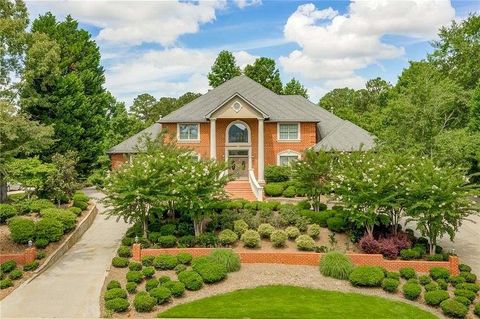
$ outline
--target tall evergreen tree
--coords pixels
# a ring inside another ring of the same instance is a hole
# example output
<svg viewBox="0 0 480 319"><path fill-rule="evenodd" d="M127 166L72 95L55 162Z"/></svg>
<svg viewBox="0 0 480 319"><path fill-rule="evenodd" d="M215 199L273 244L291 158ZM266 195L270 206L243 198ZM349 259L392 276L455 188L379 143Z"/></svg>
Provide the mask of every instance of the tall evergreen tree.
<svg viewBox="0 0 480 319"><path fill-rule="evenodd" d="M300 95L308 99L308 94L307 90L299 81L294 78L292 78L285 86L284 91L283 89L283 94L288 95Z"/></svg>
<svg viewBox="0 0 480 319"><path fill-rule="evenodd" d="M87 174L95 165L98 157L104 150L104 138L107 127L107 120L106 113L112 98L103 87L105 82L104 71L100 64L100 50L87 31L78 28L78 23L69 16L62 22L57 21L51 12L37 18L32 25L32 39L28 45L25 67L22 78L21 97L21 103L22 111L44 124L53 124L55 131L55 144L43 155L49 157L55 153L65 154L69 150L77 151L79 159L77 167L81 174Z"/></svg>
<svg viewBox="0 0 480 319"><path fill-rule="evenodd" d="M236 76L241 75L241 70L236 64L235 58L231 52L226 50L220 52L211 68L211 72L208 74L209 84L214 88Z"/></svg>
<svg viewBox="0 0 480 319"><path fill-rule="evenodd" d="M469 125L469 129L476 132L480 132L480 79L478 83L478 84L474 91L473 92L472 97L470 103L470 110Z"/></svg>
<svg viewBox="0 0 480 319"><path fill-rule="evenodd" d="M244 74L249 77L253 80L261 84L267 88L278 94L282 94L283 90L283 86L280 77L279 71L276 67L275 61L272 59L264 57L256 59L253 65L247 65L244 70Z"/></svg>
<svg viewBox="0 0 480 319"><path fill-rule="evenodd" d="M133 103L130 108L130 112L137 118L142 121L146 123L152 120L152 111L157 103L157 99L148 93L144 93L139 95L134 99Z"/></svg>

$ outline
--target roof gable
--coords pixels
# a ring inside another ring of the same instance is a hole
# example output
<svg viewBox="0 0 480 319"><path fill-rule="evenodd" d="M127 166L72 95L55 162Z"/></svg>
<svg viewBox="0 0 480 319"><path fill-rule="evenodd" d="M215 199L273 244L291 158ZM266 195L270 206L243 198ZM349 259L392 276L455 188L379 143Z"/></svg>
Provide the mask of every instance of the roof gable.
<svg viewBox="0 0 480 319"><path fill-rule="evenodd" d="M235 118L241 117L242 118L247 118L251 117L267 119L270 116L264 112L256 106L250 102L239 93L235 93L230 97L223 103L204 116L208 119L217 117L221 118L223 116L219 116L222 110L233 114L230 114L234 116L226 116L230 117ZM238 110L234 110L233 104L238 102L242 108ZM225 114L226 112L223 112ZM233 111L229 112L228 111Z"/></svg>

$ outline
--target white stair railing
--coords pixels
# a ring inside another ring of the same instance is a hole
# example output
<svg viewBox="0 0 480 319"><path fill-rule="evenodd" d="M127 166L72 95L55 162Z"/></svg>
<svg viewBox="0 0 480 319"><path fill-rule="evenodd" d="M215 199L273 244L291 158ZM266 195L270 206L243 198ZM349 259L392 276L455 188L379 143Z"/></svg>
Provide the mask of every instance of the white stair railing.
<svg viewBox="0 0 480 319"><path fill-rule="evenodd" d="M258 182L255 177L253 169L249 169L249 183L253 192L255 196L258 201L262 201L263 199L263 188Z"/></svg>

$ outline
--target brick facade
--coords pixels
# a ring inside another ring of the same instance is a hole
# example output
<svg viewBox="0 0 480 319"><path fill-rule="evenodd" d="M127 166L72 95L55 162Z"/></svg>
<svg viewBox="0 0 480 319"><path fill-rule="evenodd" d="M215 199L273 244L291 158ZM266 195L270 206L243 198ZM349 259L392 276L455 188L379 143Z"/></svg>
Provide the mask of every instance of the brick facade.
<svg viewBox="0 0 480 319"><path fill-rule="evenodd" d="M0 263L6 262L7 261L12 260L16 261L17 264L22 265L35 261L37 252L35 247L30 247L32 248L26 248L22 253L8 254L0 254Z"/></svg>
<svg viewBox="0 0 480 319"><path fill-rule="evenodd" d="M128 162L129 160L129 156L128 154L124 154L116 153L110 155L111 167L113 169L117 169L123 164Z"/></svg>

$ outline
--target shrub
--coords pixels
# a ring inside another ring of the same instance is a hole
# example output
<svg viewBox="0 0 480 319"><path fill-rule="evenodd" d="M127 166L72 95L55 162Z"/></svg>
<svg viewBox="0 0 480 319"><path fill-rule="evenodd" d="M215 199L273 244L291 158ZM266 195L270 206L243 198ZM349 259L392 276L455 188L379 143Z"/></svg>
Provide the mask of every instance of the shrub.
<svg viewBox="0 0 480 319"><path fill-rule="evenodd" d="M430 255L426 256L426 260L431 261L443 261L444 259L444 258L443 254L433 254L435 255Z"/></svg>
<svg viewBox="0 0 480 319"><path fill-rule="evenodd" d="M49 208L55 208L55 206L53 203L46 199L35 199L37 200L32 200L29 205L29 211L32 212L39 213L42 209Z"/></svg>
<svg viewBox="0 0 480 319"><path fill-rule="evenodd" d="M470 290L464 289L455 289L454 293L456 297L457 296L460 296L465 297L472 301L475 300L476 296L476 293Z"/></svg>
<svg viewBox="0 0 480 319"><path fill-rule="evenodd" d="M459 318L464 318L468 312L468 307L452 299L447 299L440 304L440 306L444 314L450 317Z"/></svg>
<svg viewBox="0 0 480 319"><path fill-rule="evenodd" d="M474 308L474 314L476 314L479 318L480 316L480 303L477 303Z"/></svg>
<svg viewBox="0 0 480 319"><path fill-rule="evenodd" d="M271 233L276 229L271 225L267 223L263 223L265 224L260 224L257 230L261 237L262 238L269 238Z"/></svg>
<svg viewBox="0 0 480 319"><path fill-rule="evenodd" d="M450 276L448 269L441 267L432 267L429 272L431 277L435 280L439 279L443 279L448 280Z"/></svg>
<svg viewBox="0 0 480 319"><path fill-rule="evenodd" d="M332 217L327 219L327 225L328 229L334 232L343 232L345 226L345 222L343 218L341 217Z"/></svg>
<svg viewBox="0 0 480 319"><path fill-rule="evenodd" d="M149 291L154 288L158 287L159 283L160 282L156 279L152 278L153 279L148 279L145 284L145 290L148 291Z"/></svg>
<svg viewBox="0 0 480 319"><path fill-rule="evenodd" d="M288 237L285 231L281 230L275 230L271 233L270 238L271 241L273 246L278 248L279 247L283 247Z"/></svg>
<svg viewBox="0 0 480 319"><path fill-rule="evenodd" d="M288 238L291 239L296 239L300 234L300 232L298 228L293 226L290 226L285 229L285 233L286 232Z"/></svg>
<svg viewBox="0 0 480 319"><path fill-rule="evenodd" d="M313 238L318 238L320 234L320 226L317 224L311 224L307 226L307 235L308 235Z"/></svg>
<svg viewBox="0 0 480 319"><path fill-rule="evenodd" d="M137 293L136 292L137 284L134 282L127 282L125 287L126 287L127 292L131 294Z"/></svg>
<svg viewBox="0 0 480 319"><path fill-rule="evenodd" d="M282 195L284 197L291 198L295 197L296 193L297 193L296 190L295 186L291 185L293 186L289 186L283 190Z"/></svg>
<svg viewBox="0 0 480 319"><path fill-rule="evenodd" d="M432 291L439 290L438 284L434 282L430 282L430 283L425 285L424 287L426 291Z"/></svg>
<svg viewBox="0 0 480 319"><path fill-rule="evenodd" d="M361 247L362 251L368 254L376 254L380 253L380 246L377 240L374 239L373 236L367 234L360 239L359 243L360 249Z"/></svg>
<svg viewBox="0 0 480 319"><path fill-rule="evenodd" d="M187 266L183 264L177 264L179 265L175 266L174 270L176 274L178 274L183 271L187 270Z"/></svg>
<svg viewBox="0 0 480 319"><path fill-rule="evenodd" d="M160 232L161 236L167 236L174 235L176 231L176 225L174 224L165 224L167 225L162 225L160 228Z"/></svg>
<svg viewBox="0 0 480 319"><path fill-rule="evenodd" d="M178 280L183 283L188 290L195 291L201 289L203 285L203 280L202 278L197 272L193 271L185 271L178 274Z"/></svg>
<svg viewBox="0 0 480 319"><path fill-rule="evenodd" d="M462 276L464 278L467 283L475 283L477 279L477 276L475 274L466 272L463 272L459 275Z"/></svg>
<svg viewBox="0 0 480 319"><path fill-rule="evenodd" d="M224 265L228 273L229 272L235 272L239 270L240 270L241 265L240 258L237 253L230 249L215 249L209 255L212 260L220 264Z"/></svg>
<svg viewBox="0 0 480 319"><path fill-rule="evenodd" d="M297 203L297 207L302 210L310 210L311 208L311 204L309 200L302 200Z"/></svg>
<svg viewBox="0 0 480 319"><path fill-rule="evenodd" d="M130 271L126 273L126 278L128 282L132 282L139 283L143 280L143 275L141 272L137 271Z"/></svg>
<svg viewBox="0 0 480 319"><path fill-rule="evenodd" d="M35 236L35 224L32 220L24 218L18 217L13 217L8 222L8 226L12 240L17 243L23 244L28 243L29 240L33 240Z"/></svg>
<svg viewBox="0 0 480 319"><path fill-rule="evenodd" d="M73 195L72 200L75 201L80 201L87 202L89 201L89 197L83 193L79 192L77 192Z"/></svg>
<svg viewBox="0 0 480 319"><path fill-rule="evenodd" d="M13 280L15 280L20 279L23 275L23 274L22 270L21 270L17 268L17 269L12 270L9 275L9 278Z"/></svg>
<svg viewBox="0 0 480 319"><path fill-rule="evenodd" d="M419 276L419 283L424 286L430 283L431 282L431 278L427 275L421 275L423 276Z"/></svg>
<svg viewBox="0 0 480 319"><path fill-rule="evenodd" d="M181 248L185 248L194 247L196 244L196 237L191 235L187 235L179 238L178 241L177 246Z"/></svg>
<svg viewBox="0 0 480 319"><path fill-rule="evenodd" d="M462 304L463 304L468 307L473 302L471 301L467 298L462 296L456 296L452 298L454 300Z"/></svg>
<svg viewBox="0 0 480 319"><path fill-rule="evenodd" d="M274 197L278 197L281 196L285 189L285 184L283 183L267 183L264 187L265 194L268 196Z"/></svg>
<svg viewBox="0 0 480 319"><path fill-rule="evenodd" d="M8 219L13 217L18 214L14 206L7 204L0 204L0 223L5 223L7 220Z"/></svg>
<svg viewBox="0 0 480 319"><path fill-rule="evenodd" d="M154 297L156 299L157 303L158 304L162 304L170 300L172 294L170 290L168 288L162 287L158 287L151 289L149 292L150 296Z"/></svg>
<svg viewBox="0 0 480 319"><path fill-rule="evenodd" d="M123 298L114 298L116 299L109 300L105 302L105 308L111 311L117 312L118 313L126 311L129 307L130 305L128 300Z"/></svg>
<svg viewBox="0 0 480 319"><path fill-rule="evenodd" d="M205 283L215 283L220 281L224 279L227 275L227 269L225 265L219 263L212 260L204 261L205 262L193 263L192 266L193 270L199 274L202 278Z"/></svg>
<svg viewBox="0 0 480 319"><path fill-rule="evenodd" d="M174 297L180 297L184 294L185 290L185 286L182 282L178 281L170 281L164 284L164 286L165 288L169 289Z"/></svg>
<svg viewBox="0 0 480 319"><path fill-rule="evenodd" d="M177 259L175 256L166 254L162 254L154 258L153 262L153 266L157 269L164 270L170 270L174 269L177 264Z"/></svg>
<svg viewBox="0 0 480 319"><path fill-rule="evenodd" d="M128 266L129 268L129 270L134 271L141 271L142 269L142 264L137 262L131 261Z"/></svg>
<svg viewBox="0 0 480 319"><path fill-rule="evenodd" d="M321 257L320 262L320 266L319 264L320 271L324 276L331 277L338 279L347 280L353 268L353 266L349 258L343 254L339 252L332 251L325 254Z"/></svg>
<svg viewBox="0 0 480 319"><path fill-rule="evenodd" d="M73 201L73 207L75 207L79 208L83 211L87 209L88 207L88 203L81 201Z"/></svg>
<svg viewBox="0 0 480 319"><path fill-rule="evenodd" d="M461 283L456 286L456 289L464 289L472 291L476 293L480 291L480 286L479 284L471 283Z"/></svg>
<svg viewBox="0 0 480 319"><path fill-rule="evenodd" d="M112 266L116 267L117 268L125 268L129 265L129 261L127 258L123 257L121 257L115 256L112 260Z"/></svg>
<svg viewBox="0 0 480 319"><path fill-rule="evenodd" d="M153 265L153 261L155 257L153 256L143 256L141 259L142 265L145 266L151 266Z"/></svg>
<svg viewBox="0 0 480 319"><path fill-rule="evenodd" d="M406 268L401 268L399 271L401 277L408 280L409 279L416 278L417 276L417 275L414 269L409 267L404 267Z"/></svg>
<svg viewBox="0 0 480 319"><path fill-rule="evenodd" d="M64 231L66 232L71 230L75 228L76 222L76 215L73 213L63 209L51 208L46 208L48 209L43 209L40 213L43 218L50 218L55 219L61 222L63 226Z"/></svg>
<svg viewBox="0 0 480 319"><path fill-rule="evenodd" d="M158 238L158 242L162 248L171 248L176 246L177 241L176 237L172 235L167 235L169 236L161 236Z"/></svg>
<svg viewBox="0 0 480 319"><path fill-rule="evenodd" d="M192 256L190 253L178 253L176 257L178 262L182 264L187 265L191 263L193 257Z"/></svg>
<svg viewBox="0 0 480 319"><path fill-rule="evenodd" d="M400 274L397 272L387 272L386 274L386 278L396 279L399 280L400 278Z"/></svg>
<svg viewBox="0 0 480 319"><path fill-rule="evenodd" d="M268 183L285 182L289 180L289 176L291 175L291 168L287 166L284 165L280 166L274 165L270 165L265 167L265 181Z"/></svg>
<svg viewBox="0 0 480 319"><path fill-rule="evenodd" d="M121 285L119 281L115 280L111 280L107 285L106 289L108 290L116 288L121 288Z"/></svg>
<svg viewBox="0 0 480 319"><path fill-rule="evenodd" d="M315 248L315 242L310 236L306 235L300 235L295 241L298 249L302 251L313 251Z"/></svg>
<svg viewBox="0 0 480 319"><path fill-rule="evenodd" d="M15 269L17 265L16 261L12 260L10 260L3 262L0 266L1 272L4 273L9 273Z"/></svg>
<svg viewBox="0 0 480 319"><path fill-rule="evenodd" d="M465 264L459 264L458 268L460 272L471 272L472 268L469 266Z"/></svg>
<svg viewBox="0 0 480 319"><path fill-rule="evenodd" d="M32 271L38 268L39 266L39 262L37 261L32 261L34 262L27 263L23 265L23 270L26 271Z"/></svg>
<svg viewBox="0 0 480 319"><path fill-rule="evenodd" d="M146 292L139 292L135 297L133 303L136 311L139 312L149 312L153 309L157 302L157 299L151 296Z"/></svg>
<svg viewBox="0 0 480 319"><path fill-rule="evenodd" d="M42 249L48 246L49 242L47 239L42 238L35 240L35 247L39 249Z"/></svg>
<svg viewBox="0 0 480 319"><path fill-rule="evenodd" d="M66 211L68 211L76 215L77 216L78 216L82 213L82 209L81 209L77 207L70 207L66 209L68 210Z"/></svg>
<svg viewBox="0 0 480 319"><path fill-rule="evenodd" d="M61 239L64 232L64 225L59 220L52 218L43 218L35 224L35 230L36 236L39 240L39 238L46 239L50 242L55 242Z"/></svg>
<svg viewBox="0 0 480 319"><path fill-rule="evenodd" d="M408 282L404 284L402 288L404 297L409 300L416 300L420 295L422 290L421 286L418 283Z"/></svg>
<svg viewBox="0 0 480 319"><path fill-rule="evenodd" d="M125 257L127 258L132 257L132 255L130 247L124 246L120 246L117 251L117 255L121 257Z"/></svg>
<svg viewBox="0 0 480 319"><path fill-rule="evenodd" d="M436 290L432 291L427 291L424 295L425 303L431 306L436 306L440 305L440 303L449 298L449 294L447 291L441 290Z"/></svg>
<svg viewBox="0 0 480 319"><path fill-rule="evenodd" d="M240 219L241 220L238 220L234 221L234 231L240 236L246 231L248 230L248 225L245 221Z"/></svg>
<svg viewBox="0 0 480 319"><path fill-rule="evenodd" d="M224 229L226 230L223 230L219 233L218 238L221 245L226 246L230 246L234 244L238 239L238 235L233 231L229 229Z"/></svg>
<svg viewBox="0 0 480 319"><path fill-rule="evenodd" d="M105 292L104 299L105 301L110 300L117 298L122 298L126 299L127 297L127 292L124 290L120 288L113 288L111 289L110 289Z"/></svg>
<svg viewBox="0 0 480 319"><path fill-rule="evenodd" d="M242 234L241 239L243 241L244 245L244 247L253 248L261 247L260 246L260 236L258 232L254 230L247 230Z"/></svg>
<svg viewBox="0 0 480 319"><path fill-rule="evenodd" d="M459 284L465 283L466 281L464 277L460 276L450 276L448 280L452 285L452 286L456 287Z"/></svg>
<svg viewBox="0 0 480 319"><path fill-rule="evenodd" d="M36 258L38 260L40 260L46 257L46 253L43 251L37 251Z"/></svg>
<svg viewBox="0 0 480 319"><path fill-rule="evenodd" d="M158 280L160 285L164 284L172 280L171 279L169 276L163 275L164 276L160 276Z"/></svg>
<svg viewBox="0 0 480 319"><path fill-rule="evenodd" d="M447 290L448 288L448 284L446 280L444 279L439 279L435 282L437 282L439 289L443 290Z"/></svg>
<svg viewBox="0 0 480 319"><path fill-rule="evenodd" d="M10 279L2 279L4 280L0 280L0 289L5 289L13 286L13 281Z"/></svg>
<svg viewBox="0 0 480 319"><path fill-rule="evenodd" d="M145 278L152 278L154 276L155 272L155 268L151 266L149 266L144 268L143 267L142 273Z"/></svg>
<svg viewBox="0 0 480 319"><path fill-rule="evenodd" d="M207 233L202 233L197 239L197 244L202 247L216 247L217 243L217 238L214 233L209 233L205 232Z"/></svg>
<svg viewBox="0 0 480 319"><path fill-rule="evenodd" d="M349 277L350 282L355 286L376 287L380 287L385 275L383 271L380 267L370 266L360 266L353 269L350 274Z"/></svg>
<svg viewBox="0 0 480 319"><path fill-rule="evenodd" d="M401 259L406 260L410 260L417 259L421 258L421 254L418 250L410 248L411 249L403 249L400 251L400 255Z"/></svg>
<svg viewBox="0 0 480 319"><path fill-rule="evenodd" d="M382 289L385 291L392 293L396 292L400 283L399 280L390 278L384 278L382 282Z"/></svg>
<svg viewBox="0 0 480 319"><path fill-rule="evenodd" d="M330 218L334 216L335 212L331 210L327 210L319 213L317 212L314 214L312 214L311 219L314 217L315 220L311 220L312 222L317 223L322 227L326 228L328 226L327 221Z"/></svg>

